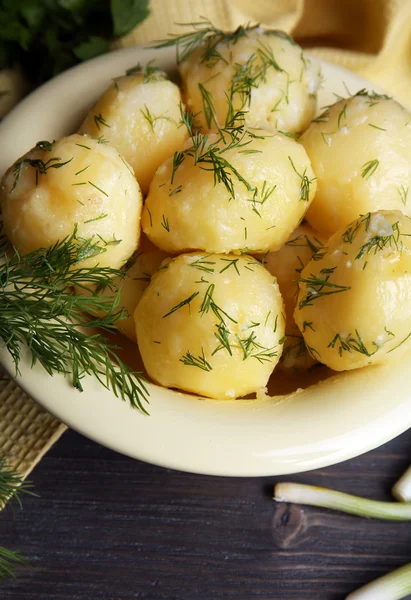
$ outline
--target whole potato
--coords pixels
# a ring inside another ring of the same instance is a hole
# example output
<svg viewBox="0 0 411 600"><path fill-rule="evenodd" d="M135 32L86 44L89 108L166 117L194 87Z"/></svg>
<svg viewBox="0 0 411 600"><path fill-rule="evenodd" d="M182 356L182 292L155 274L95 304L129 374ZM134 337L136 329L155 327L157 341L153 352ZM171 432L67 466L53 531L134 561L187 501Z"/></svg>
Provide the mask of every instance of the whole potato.
<svg viewBox="0 0 411 600"><path fill-rule="evenodd" d="M0 198L4 230L11 243L23 254L41 248L46 248L71 235L77 227L77 238L91 239L104 248L104 252L80 262L76 266L91 266L96 264L117 268L121 267L136 249L140 234L140 217L142 206L142 197L140 189L132 171L115 149L88 137L75 134L52 143L40 142L31 150L17 161L6 173L1 181Z"/></svg>
<svg viewBox="0 0 411 600"><path fill-rule="evenodd" d="M306 216L312 227L327 237L362 214L382 209L399 210L411 216L411 200L407 197L411 181L411 114L394 100L369 92L361 92L352 97L340 100L312 123L300 139L306 150L317 178L317 190L315 198Z"/></svg>
<svg viewBox="0 0 411 600"><path fill-rule="evenodd" d="M304 131L315 114L316 106L316 96L320 81L320 68L306 56L301 48L289 36L279 31L265 31L260 28L247 28L241 27L231 34L218 33L210 36L191 53L181 61L180 65L186 104L196 116L196 120L205 131L223 125L230 121L236 112L243 111L246 125L262 127L267 126L289 132L297 132Z"/></svg>
<svg viewBox="0 0 411 600"><path fill-rule="evenodd" d="M302 271L299 283L300 289L294 316L311 354L322 363L337 371L348 370L393 360L411 347L411 219L398 211L378 211L361 217L334 234L325 247L318 252Z"/></svg>
<svg viewBox="0 0 411 600"><path fill-rule="evenodd" d="M132 167L143 193L146 194L155 171L159 165L179 148L187 137L187 129L182 126L180 109L181 99L179 88L166 77L165 73L152 67L146 69L133 71L128 75L116 78L110 87L103 94L87 116L79 131L94 137L104 136L118 151Z"/></svg>
<svg viewBox="0 0 411 600"><path fill-rule="evenodd" d="M153 276L135 312L135 318L138 344L146 370L153 380L166 387L173 387L214 398L229 399L244 396L264 388L281 355L284 332L283 303L275 278L256 260L249 256L224 256L213 254L194 253L181 255L164 264Z"/></svg>
<svg viewBox="0 0 411 600"><path fill-rule="evenodd" d="M272 131L261 130L245 131L237 138L233 133L214 133L207 136L198 135L191 138L183 149L165 162L157 171L153 179L145 204L142 219L143 230L156 245L171 253L195 249L218 253L241 252L262 252L279 249L286 241L293 230L298 226L314 196L316 184L309 160L303 147L294 140Z"/></svg>
<svg viewBox="0 0 411 600"><path fill-rule="evenodd" d="M305 266L324 244L324 240L319 238L318 234L307 224L302 224L292 233L289 239L281 249L275 252L270 252L262 257L263 263L270 273L276 277L285 304L286 326L285 331L286 339L282 356L278 368L287 369L308 369L317 361L307 352L303 337L294 320L294 314L298 293L298 281Z"/></svg>

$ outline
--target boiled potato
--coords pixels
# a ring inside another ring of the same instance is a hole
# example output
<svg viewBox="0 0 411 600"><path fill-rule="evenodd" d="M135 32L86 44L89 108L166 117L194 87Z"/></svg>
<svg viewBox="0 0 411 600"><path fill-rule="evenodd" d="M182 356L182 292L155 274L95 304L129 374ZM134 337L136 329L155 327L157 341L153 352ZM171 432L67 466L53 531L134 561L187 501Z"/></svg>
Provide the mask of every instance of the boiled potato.
<svg viewBox="0 0 411 600"><path fill-rule="evenodd" d="M302 335L294 320L294 314L298 293L298 281L302 270L312 257L324 244L324 240L320 240L316 232L306 224L302 224L292 234L284 246L276 252L271 252L263 256L263 263L272 275L276 277L285 304L286 326L285 330L286 338L283 352L279 366L284 369L305 369L310 367L316 362L307 351Z"/></svg>
<svg viewBox="0 0 411 600"><path fill-rule="evenodd" d="M20 253L25 254L37 249L47 247L73 234L76 225L78 238L91 239L104 248L104 252L83 261L75 266L91 266L96 264L117 268L121 267L136 249L140 233L139 224L142 205L141 192L133 173L115 149L85 136L73 135L52 143L42 141L16 162L6 173L1 181L0 200L5 234Z"/></svg>
<svg viewBox="0 0 411 600"><path fill-rule="evenodd" d="M300 222L314 196L316 184L309 160L303 147L294 140L273 132L256 130L252 133L244 131L239 140L233 141L229 135L223 136L216 133L191 139L184 150L166 161L157 171L153 179L143 212L142 222L143 230L156 245L174 254L194 248L216 253L243 252L263 252L280 248Z"/></svg>
<svg viewBox="0 0 411 600"><path fill-rule="evenodd" d="M151 277L168 255L152 244L143 234L140 239L140 243L137 251L129 260L123 268L125 272L124 276L119 276L115 277L103 288L94 293L105 298L115 300L118 293L118 303L116 310L124 309L126 315L124 319L118 320L117 325L120 331L132 341L136 343L136 335L134 319L134 312L141 298L144 291L148 285ZM82 294L87 293L87 288L76 287L76 293ZM103 316L104 312L94 311L95 316Z"/></svg>
<svg viewBox="0 0 411 600"><path fill-rule="evenodd" d="M341 100L331 107L310 126L300 139L310 157L313 169L317 177L317 193L306 217L312 227L327 237L362 214L382 209L399 210L411 216L411 202L407 196L411 182L411 114L394 100L372 93L361 92L355 96Z"/></svg>
<svg viewBox="0 0 411 600"><path fill-rule="evenodd" d="M153 276L135 312L138 345L147 372L153 380L166 387L173 387L215 398L227 399L239 397L258 391L266 385L269 377L281 355L284 332L283 303L275 278L256 260L249 256L220 255L199 253L181 255L164 264Z"/></svg>
<svg viewBox="0 0 411 600"><path fill-rule="evenodd" d="M320 69L305 56L301 48L283 32L275 31L264 31L260 28L240 28L233 34L211 36L184 60L180 64L186 103L196 116L196 121L206 130L225 125L236 111L244 111L247 125L256 126L268 126L289 132L299 132L306 129L314 115L316 108L316 95L320 80Z"/></svg>
<svg viewBox="0 0 411 600"><path fill-rule="evenodd" d="M348 370L396 359L411 346L411 219L398 211L378 211L361 217L332 236L324 249L320 250L302 271L295 318L311 354L320 361L336 371Z"/></svg>
<svg viewBox="0 0 411 600"><path fill-rule="evenodd" d="M80 128L80 132L96 137L102 136L111 143L133 168L143 193L146 194L155 171L159 165L179 148L187 137L187 129L182 126L180 109L181 97L179 89L176 85L167 79L165 74L149 66L146 70L137 72L115 79L113 83L101 97L88 115Z"/></svg>

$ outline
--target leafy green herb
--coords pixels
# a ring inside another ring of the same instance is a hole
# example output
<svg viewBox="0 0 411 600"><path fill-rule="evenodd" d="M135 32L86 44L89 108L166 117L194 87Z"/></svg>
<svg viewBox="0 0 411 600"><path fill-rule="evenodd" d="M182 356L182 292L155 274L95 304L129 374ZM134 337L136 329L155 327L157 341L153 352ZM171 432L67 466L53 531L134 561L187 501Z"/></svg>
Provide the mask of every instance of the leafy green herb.
<svg viewBox="0 0 411 600"><path fill-rule="evenodd" d="M204 350L202 348L202 353L197 358L189 351L184 355L180 358L180 362L187 366L193 366L205 371L208 372L212 370L210 363L205 358Z"/></svg>
<svg viewBox="0 0 411 600"><path fill-rule="evenodd" d="M299 200L301 201L308 202L310 193L310 187L315 178L310 180L306 174L307 168L305 168L302 174L298 172L295 166L293 161L289 155L288 157L289 161L295 173L297 174L301 181L300 188L300 195Z"/></svg>
<svg viewBox="0 0 411 600"><path fill-rule="evenodd" d="M307 278L300 278L299 283L306 283L305 296L299 303L300 310L306 306L311 306L314 301L324 296L340 293L347 291L352 288L349 286L343 286L329 281L331 275L333 270L322 269L319 276L311 274L311 277Z"/></svg>
<svg viewBox="0 0 411 600"><path fill-rule="evenodd" d="M399 222L392 224L392 233L388 235L379 235L377 234L373 236L364 244L363 244L355 258L360 259L366 254L374 253L374 255L388 246L392 248L393 247L398 250L399 248L399 241L400 237Z"/></svg>
<svg viewBox="0 0 411 600"><path fill-rule="evenodd" d="M404 185L402 185L397 188L400 196L401 201L404 205L404 207L407 203L409 189L408 185L406 188Z"/></svg>
<svg viewBox="0 0 411 600"><path fill-rule="evenodd" d="M356 352L364 355L370 357L378 351L379 347L376 342L372 342L373 347L374 346L373 350L369 350L365 345L357 329L356 328L354 336L350 333L346 336L342 337L341 334L336 334L332 341L329 343L328 347L337 349L340 356L342 356L343 352Z"/></svg>
<svg viewBox="0 0 411 600"><path fill-rule="evenodd" d="M125 35L148 16L149 0L101 0L100 2L83 0L64 0L53 2L39 0L3 2L0 9L0 68L19 64L32 85L38 85L75 64L106 52L109 48L109 42L112 38Z"/></svg>
<svg viewBox="0 0 411 600"><path fill-rule="evenodd" d="M214 269L215 261L211 261L207 260L211 255L211 254L203 256L189 263L189 266L193 267L199 270L204 271L210 274L214 274L215 270Z"/></svg>
<svg viewBox="0 0 411 600"><path fill-rule="evenodd" d="M368 161L362 167L361 177L367 179L374 174L377 169L379 165L379 160L376 159Z"/></svg>
<svg viewBox="0 0 411 600"><path fill-rule="evenodd" d="M98 130L100 130L100 126L111 128L111 127L105 120L101 114L100 112L98 115L94 115L94 122Z"/></svg>
<svg viewBox="0 0 411 600"><path fill-rule="evenodd" d="M197 48L201 46L203 50L199 60L207 66L212 67L219 61L223 59L217 48L221 41L227 44L236 44L239 39L247 35L248 31L257 27L240 26L233 32L224 32L213 25L208 19L201 17L202 20L194 23L177 23L183 27L190 27L192 31L181 34L171 34L168 39L158 41L153 46L157 48L175 46L177 51L177 63L180 64L186 60L194 53Z"/></svg>
<svg viewBox="0 0 411 600"><path fill-rule="evenodd" d="M48 161L44 161L41 159L30 159L26 158L18 161L14 164L13 169L14 180L12 188L10 190L10 194L15 189L18 183L22 170L24 164L27 164L31 167L35 169L36 186L38 185L39 175L45 175L50 168L58 169L63 167L71 162L74 159L72 158L66 161L62 162L60 157L51 157Z"/></svg>
<svg viewBox="0 0 411 600"><path fill-rule="evenodd" d="M6 240L2 237L2 251L5 261L0 267L0 285L2 289L0 300L0 336L12 357L18 373L22 347L26 346L30 352L33 366L38 363L51 375L58 373L70 376L73 386L79 390L83 390L82 381L86 375L94 375L105 388L111 388L115 395L129 401L132 406L146 412L142 402L147 401L148 393L142 375L129 369L118 357L115 346L107 340L105 333L116 330L118 320L124 317L124 312L118 309L118 293L114 299L91 294L72 294L72 286L85 287L112 283L112 277L125 275L120 271L106 267L82 267L79 262L105 252L106 248L93 241L78 238L76 230L72 235L46 249L39 249L21 257L15 248L11 257L5 253ZM91 333L83 328L99 327L100 333ZM89 317L99 311L104 311L105 317Z"/></svg>
<svg viewBox="0 0 411 600"><path fill-rule="evenodd" d="M126 70L126 75L129 76L139 73L143 73L143 83L152 83L163 80L167 79L167 74L162 70L152 65L152 61L145 66L143 66L139 63L133 67Z"/></svg>
<svg viewBox="0 0 411 600"><path fill-rule="evenodd" d="M162 318L165 318L169 316L183 307L187 305L189 308L190 304L195 297L199 295L199 292L194 292L192 295L182 301L178 304L173 307L170 311L165 314Z"/></svg>

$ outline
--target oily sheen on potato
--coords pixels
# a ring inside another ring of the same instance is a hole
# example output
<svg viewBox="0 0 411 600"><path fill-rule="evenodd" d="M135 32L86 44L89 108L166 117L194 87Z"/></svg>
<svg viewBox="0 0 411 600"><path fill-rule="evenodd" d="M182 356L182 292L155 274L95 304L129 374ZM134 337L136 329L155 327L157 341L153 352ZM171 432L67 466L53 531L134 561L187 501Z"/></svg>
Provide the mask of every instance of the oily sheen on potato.
<svg viewBox="0 0 411 600"><path fill-rule="evenodd" d="M104 248L104 252L81 262L82 266L97 264L117 268L121 267L137 248L140 232L140 218L142 206L142 197L140 189L132 171L115 149L89 137L75 134L52 143L40 142L31 150L17 161L6 173L1 181L0 198L4 231L12 244L23 254L41 248L45 248L71 235L77 227L77 238L91 239Z"/></svg>
<svg viewBox="0 0 411 600"><path fill-rule="evenodd" d="M300 288L295 315L295 319L304 337L307 346L314 357L336 371L348 370L395 359L411 347L411 219L399 211L378 211L363 216L337 232L330 238L326 247L320 250L301 272Z"/></svg>
<svg viewBox="0 0 411 600"><path fill-rule="evenodd" d="M142 234L140 240L139 246L136 252L123 267L124 272L124 276L115 276L106 286L94 293L98 295L117 302L115 310L119 310L123 309L125 312L125 317L117 321L117 326L120 331L132 341L136 343L136 335L134 319L134 312L141 298L144 291L148 285L151 277L168 255L155 246ZM76 287L76 293L81 294L88 293L88 289ZM94 315L101 315L105 314L98 311L94 311Z"/></svg>
<svg viewBox="0 0 411 600"><path fill-rule="evenodd" d="M384 96L364 91L350 98L342 99L314 121L300 139L310 157L317 180L317 193L306 217L312 227L327 237L362 214L382 209L399 210L411 216L411 204L407 195L411 184L411 114L395 101Z"/></svg>
<svg viewBox="0 0 411 600"><path fill-rule="evenodd" d="M304 148L294 140L272 131L261 130L245 131L240 134L214 133L207 136L197 135L187 141L185 148L163 163L154 176L146 201L142 218L142 227L147 236L158 246L171 253L197 249L218 253L241 252L262 252L279 249L287 240L292 231L298 226L314 196L316 184L314 175Z"/></svg>
<svg viewBox="0 0 411 600"><path fill-rule="evenodd" d="M220 255L197 252L178 256L162 266L153 276L135 312L135 318L138 344L147 373L156 382L166 387L174 387L213 398L229 399L244 396L265 387L269 377L281 355L284 332L283 303L275 278L255 259L249 256Z"/></svg>
<svg viewBox="0 0 411 600"><path fill-rule="evenodd" d="M118 151L132 167L143 193L146 194L155 171L160 164L182 145L187 136L186 128L182 126L180 109L181 97L179 88L166 77L165 73L152 67L148 67L144 70L131 70L130 74L117 78L101 97L86 118L79 131L94 137L104 136Z"/></svg>
<svg viewBox="0 0 411 600"><path fill-rule="evenodd" d="M292 234L284 246L276 252L270 252L262 258L265 266L276 278L285 304L286 326L286 339L282 356L278 368L289 369L305 369L310 367L316 362L306 349L303 337L294 320L294 314L298 293L298 283L302 270L312 257L324 244L324 240L319 239L318 235L308 224L301 224Z"/></svg>
<svg viewBox="0 0 411 600"><path fill-rule="evenodd" d="M241 27L231 34L217 33L209 37L190 54L181 61L180 70L182 76L185 99L188 107L196 116L196 120L204 130L226 125L236 111L244 111L247 125L262 127L267 126L289 132L299 132L306 129L314 115L316 108L316 95L320 80L320 71L318 66L313 64L298 45L282 31L264 31L260 28L249 28Z"/></svg>

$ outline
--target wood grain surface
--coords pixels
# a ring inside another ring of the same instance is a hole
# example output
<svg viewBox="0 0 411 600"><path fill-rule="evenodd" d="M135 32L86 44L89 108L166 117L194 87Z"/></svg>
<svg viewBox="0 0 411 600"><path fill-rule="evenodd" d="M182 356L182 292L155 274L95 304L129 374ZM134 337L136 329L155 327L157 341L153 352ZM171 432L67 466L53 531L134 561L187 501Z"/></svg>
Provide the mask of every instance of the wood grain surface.
<svg viewBox="0 0 411 600"><path fill-rule="evenodd" d="M317 509L275 504L272 500L272 488L277 478L221 478L188 474L151 466L122 456L69 431L39 464L31 478L41 498L25 497L23 509L7 509L0 517L0 544L24 551L33 564L29 568L18 570L18 580L0 583L0 599L5 600L223 600L343 600L351 590L411 560L411 523L378 522ZM339 465L288 478L296 481L313 483L377 499L390 499L390 487L411 461L411 434L406 434L366 455Z"/></svg>

